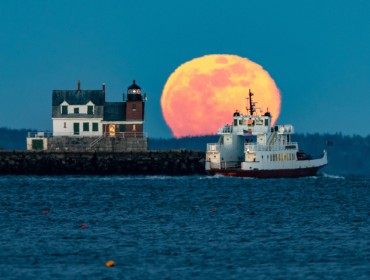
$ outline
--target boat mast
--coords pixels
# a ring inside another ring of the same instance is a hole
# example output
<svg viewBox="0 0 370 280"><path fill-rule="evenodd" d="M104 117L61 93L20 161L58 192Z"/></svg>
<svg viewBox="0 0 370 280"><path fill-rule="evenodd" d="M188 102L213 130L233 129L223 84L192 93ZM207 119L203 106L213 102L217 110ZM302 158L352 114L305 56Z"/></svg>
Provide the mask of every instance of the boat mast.
<svg viewBox="0 0 370 280"><path fill-rule="evenodd" d="M255 111L255 104L252 100L252 96L254 95L249 88L249 98L246 99L249 99L249 110L247 106L246 110L250 112L250 116L251 114L252 116Z"/></svg>

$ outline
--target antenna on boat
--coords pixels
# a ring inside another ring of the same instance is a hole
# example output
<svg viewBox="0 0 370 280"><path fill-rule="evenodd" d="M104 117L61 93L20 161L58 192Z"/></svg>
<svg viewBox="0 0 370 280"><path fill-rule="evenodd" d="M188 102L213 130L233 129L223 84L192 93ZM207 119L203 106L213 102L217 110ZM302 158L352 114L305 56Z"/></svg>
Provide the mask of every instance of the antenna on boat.
<svg viewBox="0 0 370 280"><path fill-rule="evenodd" d="M247 108L247 113L248 111L250 112L250 116L251 114L252 116L255 111L255 104L257 103L252 101L252 96L254 95L249 88L249 98L247 98L249 101L249 110L247 106L246 110Z"/></svg>

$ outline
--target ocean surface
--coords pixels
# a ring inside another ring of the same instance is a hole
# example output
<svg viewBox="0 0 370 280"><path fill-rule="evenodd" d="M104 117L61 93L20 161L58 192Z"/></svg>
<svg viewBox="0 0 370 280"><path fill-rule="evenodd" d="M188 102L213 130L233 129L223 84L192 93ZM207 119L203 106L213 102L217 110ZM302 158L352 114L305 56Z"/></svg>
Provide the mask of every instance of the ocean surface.
<svg viewBox="0 0 370 280"><path fill-rule="evenodd" d="M102 177L77 176L54 177L0 176L0 279L370 279L370 177L323 176L295 179L273 179L269 180L198 176L182 177L122 177L118 176ZM115 262L115 267L106 267L105 263L111 259Z"/></svg>

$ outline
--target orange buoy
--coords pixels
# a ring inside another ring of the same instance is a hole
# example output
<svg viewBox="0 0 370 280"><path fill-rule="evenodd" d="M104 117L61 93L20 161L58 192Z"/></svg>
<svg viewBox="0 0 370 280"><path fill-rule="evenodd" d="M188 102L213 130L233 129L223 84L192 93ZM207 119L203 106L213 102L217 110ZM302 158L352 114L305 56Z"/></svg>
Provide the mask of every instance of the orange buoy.
<svg viewBox="0 0 370 280"><path fill-rule="evenodd" d="M209 212L213 212L213 213L218 211L215 209L213 209Z"/></svg>
<svg viewBox="0 0 370 280"><path fill-rule="evenodd" d="M45 209L45 210L42 211L42 214L47 215L49 211Z"/></svg>
<svg viewBox="0 0 370 280"><path fill-rule="evenodd" d="M106 262L105 265L107 267L111 267L115 266L115 262L112 260L110 260Z"/></svg>
<svg viewBox="0 0 370 280"><path fill-rule="evenodd" d="M82 228L84 229L88 227L87 226L86 224L82 224L81 227Z"/></svg>

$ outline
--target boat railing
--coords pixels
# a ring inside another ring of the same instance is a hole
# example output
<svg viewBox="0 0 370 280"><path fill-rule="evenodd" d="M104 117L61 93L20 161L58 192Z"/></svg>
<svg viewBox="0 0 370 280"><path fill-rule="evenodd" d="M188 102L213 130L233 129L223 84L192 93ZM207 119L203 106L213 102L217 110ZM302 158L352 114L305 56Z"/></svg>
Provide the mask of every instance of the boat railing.
<svg viewBox="0 0 370 280"><path fill-rule="evenodd" d="M224 161L220 162L216 162L218 163L212 162L210 162L210 168L213 169L233 169L240 168L241 166L241 162L239 161Z"/></svg>
<svg viewBox="0 0 370 280"><path fill-rule="evenodd" d="M292 134L294 133L294 129L293 125L286 124L284 125L279 125L277 131L278 134Z"/></svg>
<svg viewBox="0 0 370 280"><path fill-rule="evenodd" d="M250 144L252 143L245 144L245 151L249 151L253 152L260 151L277 151L286 150L297 149L298 145L298 143L296 142L291 142L285 145L268 145L254 144Z"/></svg>
<svg viewBox="0 0 370 280"><path fill-rule="evenodd" d="M229 125L227 125L223 127L218 129L218 134L229 134L233 132L233 126Z"/></svg>
<svg viewBox="0 0 370 280"><path fill-rule="evenodd" d="M207 146L207 151L210 152L219 152L220 150L220 145L217 143L208 143Z"/></svg>
<svg viewBox="0 0 370 280"><path fill-rule="evenodd" d="M234 127L234 132L236 129L237 134L242 136L249 135L264 134L268 132L269 128L265 126L255 126L251 127L247 125L239 125L238 127Z"/></svg>

